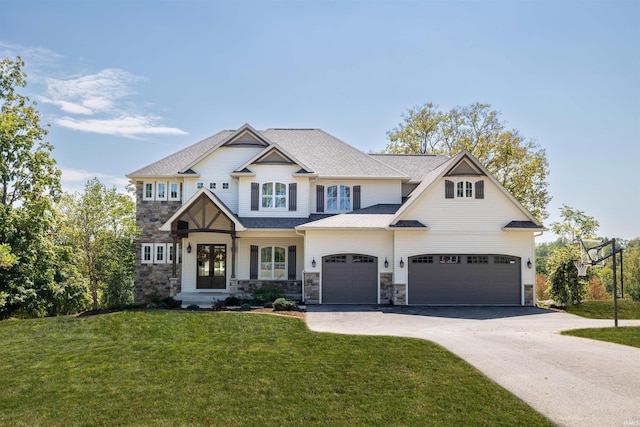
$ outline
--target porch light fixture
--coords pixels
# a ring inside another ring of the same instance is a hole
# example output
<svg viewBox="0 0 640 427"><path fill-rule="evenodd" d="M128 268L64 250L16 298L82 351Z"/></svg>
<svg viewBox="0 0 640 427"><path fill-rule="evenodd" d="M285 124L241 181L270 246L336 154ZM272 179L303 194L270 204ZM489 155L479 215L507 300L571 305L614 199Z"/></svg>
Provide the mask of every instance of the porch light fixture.
<svg viewBox="0 0 640 427"><path fill-rule="evenodd" d="M384 267L387 268L388 268L389 264L388 260L385 256Z"/></svg>
<svg viewBox="0 0 640 427"><path fill-rule="evenodd" d="M190 242L189 241L187 248L186 247L187 253L191 253L192 249Z"/></svg>
<svg viewBox="0 0 640 427"><path fill-rule="evenodd" d="M316 261L314 257L311 264L314 269L316 266Z"/></svg>
<svg viewBox="0 0 640 427"><path fill-rule="evenodd" d="M527 266L530 270L532 267L532 262L530 258L527 261Z"/></svg>
<svg viewBox="0 0 640 427"><path fill-rule="evenodd" d="M401 258L399 266L400 264L400 268L404 268L404 264L405 264L402 257Z"/></svg>

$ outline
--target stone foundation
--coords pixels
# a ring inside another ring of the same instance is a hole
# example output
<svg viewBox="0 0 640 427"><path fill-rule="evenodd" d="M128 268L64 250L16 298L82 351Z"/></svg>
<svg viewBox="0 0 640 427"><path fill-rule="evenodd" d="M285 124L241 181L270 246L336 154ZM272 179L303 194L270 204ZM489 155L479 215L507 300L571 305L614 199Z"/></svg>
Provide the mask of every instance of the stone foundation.
<svg viewBox="0 0 640 427"><path fill-rule="evenodd" d="M535 304L534 291L534 286L531 284L525 284L524 287L524 305L527 306L534 306Z"/></svg>
<svg viewBox="0 0 640 427"><path fill-rule="evenodd" d="M319 294L320 286L319 279L321 275L317 272L310 272L308 273L304 273L304 302L307 304L319 304L320 302Z"/></svg>
<svg viewBox="0 0 640 427"><path fill-rule="evenodd" d="M298 301L302 301L302 281L298 280L284 280L280 281L272 280L231 280L230 287L230 294L241 299L253 299L253 289L258 289L265 285L269 285L274 284L284 287L285 297L291 300Z"/></svg>

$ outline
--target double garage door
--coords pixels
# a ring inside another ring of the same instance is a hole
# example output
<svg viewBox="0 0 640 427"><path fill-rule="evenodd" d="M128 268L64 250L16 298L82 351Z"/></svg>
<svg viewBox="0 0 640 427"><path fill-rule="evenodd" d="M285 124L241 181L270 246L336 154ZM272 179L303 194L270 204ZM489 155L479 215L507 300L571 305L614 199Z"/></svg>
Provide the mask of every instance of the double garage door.
<svg viewBox="0 0 640 427"><path fill-rule="evenodd" d="M408 304L478 304L521 305L520 266L520 258L501 255L445 255L427 254L408 258Z"/></svg>
<svg viewBox="0 0 640 427"><path fill-rule="evenodd" d="M408 274L407 304L441 304L445 305L470 304L521 305L520 258L502 255L451 255L427 254L410 257L407 262ZM322 257L322 302L326 304L376 304L378 300L378 262L377 257L359 254L339 254Z"/></svg>

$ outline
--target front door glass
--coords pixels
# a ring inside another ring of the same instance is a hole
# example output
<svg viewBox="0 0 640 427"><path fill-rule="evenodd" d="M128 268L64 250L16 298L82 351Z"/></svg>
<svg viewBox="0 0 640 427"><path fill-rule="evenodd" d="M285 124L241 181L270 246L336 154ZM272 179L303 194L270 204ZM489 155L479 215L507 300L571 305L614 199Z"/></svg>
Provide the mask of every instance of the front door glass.
<svg viewBox="0 0 640 427"><path fill-rule="evenodd" d="M197 244L197 289L226 289L226 245L222 244Z"/></svg>

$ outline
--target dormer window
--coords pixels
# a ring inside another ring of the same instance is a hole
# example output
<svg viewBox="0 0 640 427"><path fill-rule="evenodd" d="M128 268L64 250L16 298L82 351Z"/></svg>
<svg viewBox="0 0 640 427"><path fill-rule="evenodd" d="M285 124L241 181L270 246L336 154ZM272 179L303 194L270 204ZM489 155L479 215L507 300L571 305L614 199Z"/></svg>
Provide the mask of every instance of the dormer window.
<svg viewBox="0 0 640 427"><path fill-rule="evenodd" d="M455 185L457 186L456 197L461 198L472 198L473 196L473 183L469 181L460 181Z"/></svg>
<svg viewBox="0 0 640 427"><path fill-rule="evenodd" d="M273 208L279 209L283 209L287 207L286 198L287 185L283 183L275 182L270 182L266 183L263 183L261 193L262 201L261 206L266 209Z"/></svg>

